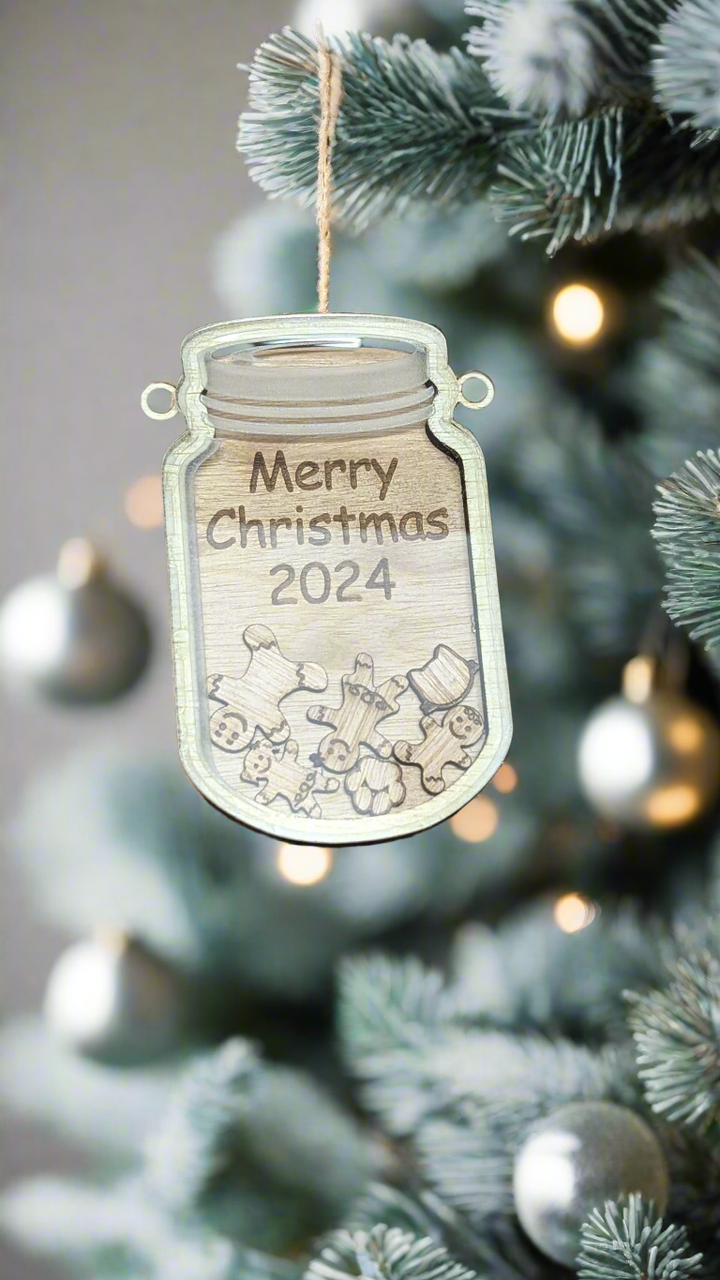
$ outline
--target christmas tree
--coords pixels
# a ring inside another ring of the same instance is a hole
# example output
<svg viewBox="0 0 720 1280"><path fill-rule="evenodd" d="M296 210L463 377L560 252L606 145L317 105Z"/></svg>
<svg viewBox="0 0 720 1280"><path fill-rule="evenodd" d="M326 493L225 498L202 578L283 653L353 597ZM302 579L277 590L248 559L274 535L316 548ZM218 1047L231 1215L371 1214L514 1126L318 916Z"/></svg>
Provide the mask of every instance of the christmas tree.
<svg viewBox="0 0 720 1280"><path fill-rule="evenodd" d="M235 828L203 804L174 770L137 761L85 760L31 790L14 836L47 911L79 932L117 926L63 956L49 983L45 1020L6 1026L0 1044L0 1091L23 1112L56 1123L93 1153L95 1179L40 1178L7 1190L0 1208L5 1228L29 1247L99 1280L338 1280L362 1276L385 1280L541 1280L565 1266L592 1280L714 1275L719 1260L720 942L716 921L719 746L715 648L720 644L720 459L714 451L720 414L720 272L714 260L720 199L720 8L712 0L473 0L466 8L427 1L403 9L410 36L329 35L343 80L332 160L335 228L331 307L427 319L447 333L453 366L485 368L497 385L496 402L477 431L487 458L515 726L511 759L488 792L441 829L382 848L296 851ZM314 309L319 64L316 38L288 28L262 45L249 68L250 104L240 119L239 148L261 188L278 199L230 228L214 255L218 289L236 315Z"/></svg>

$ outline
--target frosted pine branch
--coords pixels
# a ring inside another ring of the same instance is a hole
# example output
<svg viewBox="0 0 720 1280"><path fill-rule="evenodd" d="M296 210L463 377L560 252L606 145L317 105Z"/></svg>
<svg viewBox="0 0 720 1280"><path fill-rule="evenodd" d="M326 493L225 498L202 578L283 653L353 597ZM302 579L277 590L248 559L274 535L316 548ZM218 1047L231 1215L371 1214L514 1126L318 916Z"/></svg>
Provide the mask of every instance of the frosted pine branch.
<svg viewBox="0 0 720 1280"><path fill-rule="evenodd" d="M493 187L498 214L523 238L547 236L551 255L569 239L591 240L611 230L659 230L692 222L720 209L720 140L707 135L702 147L661 113L653 100L649 71L651 53L668 0L610 0L601 9L595 0L508 0L474 0L472 11L486 20L470 37L471 53L480 53L511 105L496 96L479 58L454 50L438 54L425 43L398 36L392 42L353 33L333 42L343 65L343 91L333 159L335 213L358 230L381 217L423 208L474 203ZM250 68L250 109L241 117L238 144L254 179L271 195L313 204L316 185L318 105L317 48L312 41L287 28L260 47ZM522 101L543 109L542 119L520 114L511 107ZM559 110L584 112L581 119L547 122ZM579 31L590 41L582 56L574 44ZM556 51L556 21L567 38ZM612 62L612 76L602 53Z"/></svg>
<svg viewBox="0 0 720 1280"><path fill-rule="evenodd" d="M512 1213L513 1199L512 1182L514 1156L531 1127L556 1107L582 1099L611 1099L634 1107L638 1093L630 1074L632 1065L623 1052L607 1049L597 1053L562 1040L549 1042L541 1036L515 1037L478 1033L468 1042L466 1054L477 1062L475 1080L468 1069L462 1075L457 1067L444 1107L423 1122L413 1140L425 1178L445 1203L462 1214L479 1231L491 1215Z"/></svg>
<svg viewBox="0 0 720 1280"><path fill-rule="evenodd" d="M667 990L632 996L632 1011L629 1021L635 1040L639 1072L649 1102L653 1109L670 1121L683 1121L703 1128L720 1119L720 964L709 952L703 951L693 958L677 961L675 979Z"/></svg>
<svg viewBox="0 0 720 1280"><path fill-rule="evenodd" d="M390 212L399 212L416 203L468 203L486 191L495 162L495 132L501 112L479 62L455 49L440 55L424 42L397 36L391 43L368 35L352 34L332 42L342 61L343 90L333 155L333 188L336 213L359 227ZM314 42L287 27L280 34L271 36L258 50L250 68L249 110L240 117L238 144L253 177L270 196L294 197L306 206L315 200L316 187L318 96L317 48Z"/></svg>
<svg viewBox="0 0 720 1280"><path fill-rule="evenodd" d="M423 1205L399 1189L382 1183L372 1182L353 1207L348 1217L348 1225L354 1230L359 1229L369 1231L379 1223L396 1228L407 1234L422 1237L435 1237L437 1233L436 1225Z"/></svg>
<svg viewBox="0 0 720 1280"><path fill-rule="evenodd" d="M592 113L579 120L552 126L521 136L517 134L505 140L491 194L498 218L511 223L510 232L524 240L546 237L550 256L570 240L590 242L611 231L660 231L700 219L720 208L720 140L693 150L686 134L671 127L666 121L632 108L613 106Z"/></svg>
<svg viewBox="0 0 720 1280"><path fill-rule="evenodd" d="M331 1235L318 1257L313 1260L307 1270L305 1280L356 1280L361 1277L371 1277L375 1280L476 1280L475 1274L454 1260L442 1245L426 1237L417 1237L396 1228L379 1225L368 1232L340 1230Z"/></svg>
<svg viewBox="0 0 720 1280"><path fill-rule="evenodd" d="M720 392L720 265L693 251L689 255L689 264L671 274L661 294L661 301L676 320L669 328L667 336L669 343L687 365L698 370L713 382L716 390Z"/></svg>
<svg viewBox="0 0 720 1280"><path fill-rule="evenodd" d="M593 239L612 228L616 217L623 173L624 115L621 108L612 108L574 123L559 125L518 140L506 148L493 189L493 199L498 216L511 223L510 233L522 239L548 238L547 252L552 255L568 241Z"/></svg>
<svg viewBox="0 0 720 1280"><path fill-rule="evenodd" d="M434 1060L434 1050L445 1034L453 1043L462 1033L452 1022L454 1006L440 973L429 969L412 956L402 961L377 955L349 959L341 966L338 1014L338 1029L344 1057L351 1073L364 1082L364 1095L370 1109L383 1116L387 1129L396 1134L408 1133L436 1099L438 1065Z"/></svg>
<svg viewBox="0 0 720 1280"><path fill-rule="evenodd" d="M608 1201L603 1210L595 1209L582 1229L582 1240L578 1263L580 1280L686 1280L701 1273L703 1255L691 1252L685 1229L671 1224L665 1226L651 1205L646 1204L634 1193L623 1206Z"/></svg>
<svg viewBox="0 0 720 1280"><path fill-rule="evenodd" d="M646 85L651 42L670 7L667 0L609 0L601 6L591 0L470 0L466 7L467 14L483 19L482 25L471 28L467 38L470 51L481 59L491 82L514 109L526 109L551 117L561 112L577 118L601 102L624 101L641 93Z"/></svg>
<svg viewBox="0 0 720 1280"><path fill-rule="evenodd" d="M716 0L682 0L661 28L653 65L657 100L665 111L687 115L691 125L700 130L720 131L720 24Z"/></svg>
<svg viewBox="0 0 720 1280"><path fill-rule="evenodd" d="M720 458L714 450L700 452L657 488L661 497L654 503L655 521L653 535L668 566L666 608L671 617L689 627L692 638L701 640L709 647L720 645Z"/></svg>
<svg viewBox="0 0 720 1280"><path fill-rule="evenodd" d="M261 1061L244 1040L233 1039L194 1062L181 1081L146 1152L146 1176L156 1196L175 1213L209 1215L213 1223L230 1219L240 1228L246 1211L250 1229L243 1228L243 1238L271 1249L294 1236L329 1225L351 1203L382 1164L382 1155L374 1142L338 1104L309 1077L294 1068Z"/></svg>
<svg viewBox="0 0 720 1280"><path fill-rule="evenodd" d="M160 1280L300 1280L300 1265L245 1246L197 1225L168 1215L138 1179L119 1182L102 1189L83 1182L53 1177L32 1178L7 1189L0 1201L0 1225L19 1245L58 1264L63 1263L85 1275L134 1279L139 1276Z"/></svg>
<svg viewBox="0 0 720 1280"><path fill-rule="evenodd" d="M390 1049L419 1047L428 1042L428 1035L451 1020L454 1009L441 972L427 968L413 956L400 961L380 955L351 957L343 963L340 970L340 993L339 1014L340 1034L347 1054L356 1063Z"/></svg>
<svg viewBox="0 0 720 1280"><path fill-rule="evenodd" d="M260 1068L256 1055L247 1042L233 1038L218 1050L200 1059L188 1070L170 1100L167 1111L158 1130L147 1143L146 1166L149 1180L165 1204L178 1211L194 1208L212 1177L222 1169L228 1158L228 1140L243 1113L247 1111L250 1091Z"/></svg>

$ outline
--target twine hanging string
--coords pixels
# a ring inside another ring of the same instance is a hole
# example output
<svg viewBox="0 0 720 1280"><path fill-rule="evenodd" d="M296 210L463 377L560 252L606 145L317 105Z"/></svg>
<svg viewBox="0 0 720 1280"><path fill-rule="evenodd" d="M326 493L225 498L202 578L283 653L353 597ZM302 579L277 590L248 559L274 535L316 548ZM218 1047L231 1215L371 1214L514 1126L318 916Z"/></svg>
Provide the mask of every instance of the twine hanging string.
<svg viewBox="0 0 720 1280"><path fill-rule="evenodd" d="M332 250L331 218L332 214L332 153L342 94L342 76L340 59L328 46L322 26L318 24L317 33L320 117L318 131L318 156L316 217L318 232L318 311L324 313L328 312L331 254Z"/></svg>

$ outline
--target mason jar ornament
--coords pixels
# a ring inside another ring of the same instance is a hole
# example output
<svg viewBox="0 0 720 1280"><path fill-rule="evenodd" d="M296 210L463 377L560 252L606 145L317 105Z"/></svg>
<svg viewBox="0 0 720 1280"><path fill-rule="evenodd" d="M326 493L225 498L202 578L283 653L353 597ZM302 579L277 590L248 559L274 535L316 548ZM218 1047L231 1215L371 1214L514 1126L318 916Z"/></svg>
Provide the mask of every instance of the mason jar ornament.
<svg viewBox="0 0 720 1280"><path fill-rule="evenodd" d="M512 731L484 460L473 434L453 420L454 406L485 407L495 394L488 376L474 372L457 381L448 364L445 338L435 327L405 318L327 314L276 317L215 325L192 334L182 347L183 377L177 389L164 384L187 421L188 431L168 451L163 470L180 755L190 778L213 804L241 822L285 840L329 847L406 836L453 815L490 780L507 752ZM470 378L481 381L484 398L471 402L463 390Z"/></svg>
<svg viewBox="0 0 720 1280"><path fill-rule="evenodd" d="M448 366L445 338L433 326L392 316L329 314L332 150L342 93L342 63L319 30L317 43L318 145L317 181L318 315L286 315L211 326L188 337L182 349L183 379L171 394L169 417L180 407L189 429L166 455L163 472L180 754L190 778L213 804L233 817L284 841L327 847L404 837L439 822L464 806L495 773L510 744L511 722L484 461L473 435L452 419L457 402L479 409L490 403L495 391L487 374L471 373L458 381ZM483 384L483 398L470 402L462 389L471 378Z"/></svg>

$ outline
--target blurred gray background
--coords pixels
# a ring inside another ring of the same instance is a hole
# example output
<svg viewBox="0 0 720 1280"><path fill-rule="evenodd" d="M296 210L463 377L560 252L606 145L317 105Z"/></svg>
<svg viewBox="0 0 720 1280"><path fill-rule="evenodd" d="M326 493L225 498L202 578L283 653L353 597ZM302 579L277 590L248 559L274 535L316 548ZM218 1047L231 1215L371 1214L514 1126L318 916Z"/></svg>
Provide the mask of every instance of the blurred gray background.
<svg viewBox="0 0 720 1280"><path fill-rule="evenodd" d="M103 739L172 749L174 729L167 635L164 547L161 529L143 531L130 525L122 509L125 491L139 476L158 472L165 447L177 432L178 421L152 423L139 411L139 393L150 380L177 380L180 341L193 328L227 317L211 291L210 255L215 238L249 202L259 200L234 149L236 119L245 101L245 76L237 68L265 36L290 18L291 0L201 0L2 0L0 36L5 129L2 189L2 316L4 473L1 535L2 591L25 577L53 567L60 542L75 533L92 536L150 608L155 630L155 652L150 673L127 699L109 710L71 713L18 703L4 693L1 786L5 824L31 771L51 763L69 749ZM65 941L38 919L4 848L0 869L0 1016L39 1005L49 965ZM0 1118L0 1181L67 1163L72 1157L47 1135ZM12 1253L0 1242L1 1280L40 1280L49 1270Z"/></svg>

